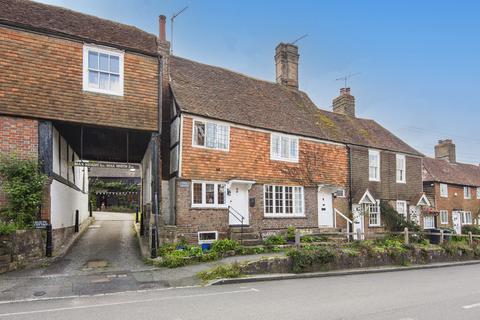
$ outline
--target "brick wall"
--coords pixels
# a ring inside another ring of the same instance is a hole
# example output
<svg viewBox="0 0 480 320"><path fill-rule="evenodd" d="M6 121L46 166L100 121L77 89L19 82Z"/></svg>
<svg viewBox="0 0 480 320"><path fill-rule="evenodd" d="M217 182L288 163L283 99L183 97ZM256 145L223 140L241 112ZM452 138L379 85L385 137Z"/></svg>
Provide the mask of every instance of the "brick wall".
<svg viewBox="0 0 480 320"><path fill-rule="evenodd" d="M396 154L392 152L381 151L380 171L380 182L369 181L369 168L368 149L363 147L351 146L352 168L352 193L354 202L358 202L368 187L373 196L383 200L403 200L410 201L422 193L423 189L422 174L422 159L417 157L406 156L406 183L396 183Z"/></svg>
<svg viewBox="0 0 480 320"><path fill-rule="evenodd" d="M455 210L464 211L468 211L472 212L472 219L477 219L478 215L480 212L480 199L477 199L476 188L471 187L471 199L464 199L464 191L463 186L448 184L448 197L440 197L440 183L434 182L433 190L435 197L435 207L437 211L442 210L448 210L449 220L448 226L452 226L452 211ZM436 218L437 226L447 226L445 225L440 225L440 219L438 215ZM432 185L431 181L429 184Z"/></svg>
<svg viewBox="0 0 480 320"><path fill-rule="evenodd" d="M37 158L38 154L38 121L29 119L14 117L0 116L0 155L10 155L14 154L20 158L24 159L31 158ZM0 208L6 205L6 201L5 196L0 187Z"/></svg>
<svg viewBox="0 0 480 320"><path fill-rule="evenodd" d="M178 179L176 185L177 192L176 203L176 217L177 235L186 237L189 242L197 242L197 231L219 231L219 237L224 238L228 236L229 226L228 209L197 208L191 208L191 185L190 181ZM289 226L294 226L301 229L314 229L318 228L318 209L317 187L307 187L304 189L305 205L305 217L283 218L278 218L264 217L264 203L263 184L254 184L249 192L249 198L255 198L255 206L249 208L250 225L255 231L262 232L284 230ZM335 198L333 206L345 214L348 209L348 202L347 198ZM337 228L346 228L346 221L337 215ZM186 182L181 186L180 181Z"/></svg>
<svg viewBox="0 0 480 320"><path fill-rule="evenodd" d="M331 184L341 186L348 186L348 154L345 146L325 143L314 142L302 139L299 140L299 163L293 163L270 160L270 133L230 126L230 151L224 151L192 147L192 118L185 116L183 124L183 152L181 177L187 179L200 179L224 181L234 178L238 179L253 180L259 183L286 183L305 186L315 186L319 184Z"/></svg>
<svg viewBox="0 0 480 320"><path fill-rule="evenodd" d="M0 114L6 114L110 126L150 130L157 130L158 58L126 52L124 56L124 97L88 92L83 92L83 43L30 32L26 32L0 26L0 97Z"/></svg>

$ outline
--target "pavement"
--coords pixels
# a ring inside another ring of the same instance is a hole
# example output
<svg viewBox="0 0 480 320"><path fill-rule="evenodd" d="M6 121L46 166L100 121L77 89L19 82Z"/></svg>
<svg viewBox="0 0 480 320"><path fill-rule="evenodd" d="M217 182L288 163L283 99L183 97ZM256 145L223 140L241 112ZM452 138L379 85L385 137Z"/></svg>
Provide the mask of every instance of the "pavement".
<svg viewBox="0 0 480 320"><path fill-rule="evenodd" d="M197 272L210 269L216 265L224 263L243 262L258 259L264 256L273 256L278 254L232 257L209 263L192 265L174 269L162 268L155 268L144 264L133 226L134 214L94 212L95 221L62 258L56 260L51 264L43 268L14 271L0 275L0 301L9 301L31 299L43 299L102 294L175 287L200 285L201 281L196 276Z"/></svg>
<svg viewBox="0 0 480 320"><path fill-rule="evenodd" d="M121 320L126 319L201 319L205 318L236 319L310 319L335 320L344 319L375 320L408 320L479 319L480 308L480 269L477 265L388 273L363 274L324 278L299 279L218 286L180 288L162 288L154 290L46 300L0 303L0 319L109 319Z"/></svg>

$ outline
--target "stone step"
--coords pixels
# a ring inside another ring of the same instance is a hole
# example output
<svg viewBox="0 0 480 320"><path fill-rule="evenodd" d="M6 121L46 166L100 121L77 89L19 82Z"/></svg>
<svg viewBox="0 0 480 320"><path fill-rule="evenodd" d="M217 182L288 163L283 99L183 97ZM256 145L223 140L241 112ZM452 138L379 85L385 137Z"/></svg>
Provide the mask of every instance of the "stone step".
<svg viewBox="0 0 480 320"><path fill-rule="evenodd" d="M230 238L230 239L234 240L247 239L260 239L260 237L259 233L231 233Z"/></svg>
<svg viewBox="0 0 480 320"><path fill-rule="evenodd" d="M245 246L257 246L263 244L262 240L260 239L245 239L242 241L242 245Z"/></svg>
<svg viewBox="0 0 480 320"><path fill-rule="evenodd" d="M231 226L229 229L231 234L234 233L241 233L242 231L242 227L238 226ZM256 230L252 227L248 226L244 226L243 229L243 233L254 233L255 231Z"/></svg>

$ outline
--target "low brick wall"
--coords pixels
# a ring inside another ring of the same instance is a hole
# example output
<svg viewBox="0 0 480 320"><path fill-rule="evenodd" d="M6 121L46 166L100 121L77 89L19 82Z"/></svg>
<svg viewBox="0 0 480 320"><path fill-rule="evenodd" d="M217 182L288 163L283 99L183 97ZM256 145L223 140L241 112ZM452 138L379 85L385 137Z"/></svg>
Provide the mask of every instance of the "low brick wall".
<svg viewBox="0 0 480 320"><path fill-rule="evenodd" d="M10 235L4 235L0 236L0 273L14 270L18 268L27 266L35 262L39 259L45 256L45 250L46 244L44 231L40 230L19 230Z"/></svg>

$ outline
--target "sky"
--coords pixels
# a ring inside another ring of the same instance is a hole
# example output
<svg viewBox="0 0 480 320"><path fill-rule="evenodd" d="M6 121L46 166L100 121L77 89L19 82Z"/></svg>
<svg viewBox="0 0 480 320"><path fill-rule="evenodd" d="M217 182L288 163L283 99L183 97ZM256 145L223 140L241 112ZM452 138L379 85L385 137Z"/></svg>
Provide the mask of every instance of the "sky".
<svg viewBox="0 0 480 320"><path fill-rule="evenodd" d="M274 48L280 42L291 42L305 34L309 35L297 43L300 52L299 75L300 90L306 91L319 108L331 110L332 101L338 94L343 82L335 80L343 76L353 74L348 83L356 100L356 112L358 117L374 119L416 149L428 156L433 156L434 146L439 139L452 138L457 147L457 161L480 164L480 137L478 127L480 120L480 105L478 100L480 65L479 19L480 1L454 0L388 0L295 0L135 0L42 0L41 2L58 5L104 18L136 26L148 32L158 34L158 14L167 15L167 36L170 40L170 17L187 5L188 9L175 19L173 51L175 55L205 63L220 66L261 79L275 81Z"/></svg>

